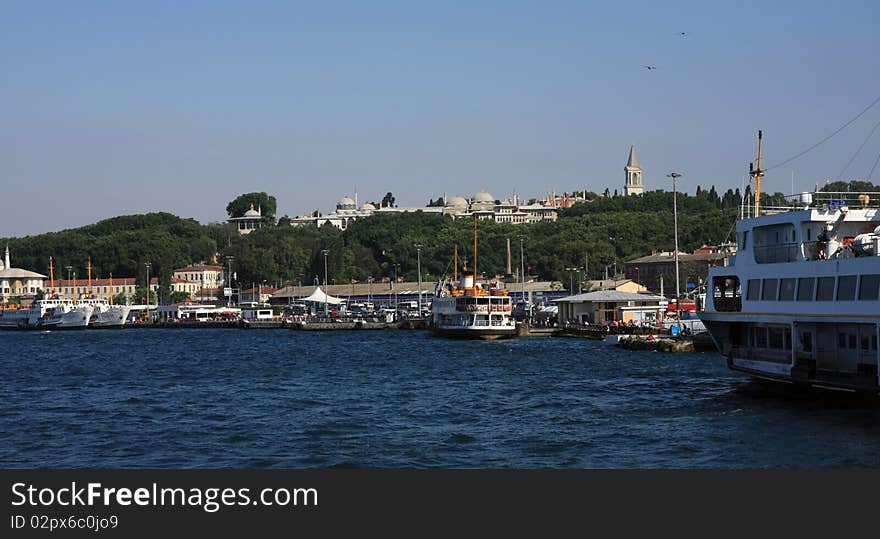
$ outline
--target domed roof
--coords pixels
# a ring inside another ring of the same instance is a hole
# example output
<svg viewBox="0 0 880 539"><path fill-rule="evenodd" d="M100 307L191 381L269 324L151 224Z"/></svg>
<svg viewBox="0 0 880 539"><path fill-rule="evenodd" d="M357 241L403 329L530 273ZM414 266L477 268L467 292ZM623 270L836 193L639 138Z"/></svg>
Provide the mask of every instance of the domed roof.
<svg viewBox="0 0 880 539"><path fill-rule="evenodd" d="M366 211L372 211L376 210L376 208L373 204L369 203L364 203L361 207L360 209Z"/></svg>
<svg viewBox="0 0 880 539"><path fill-rule="evenodd" d="M467 200L460 196L453 196L447 201L445 205L446 207L463 208L467 208L468 204Z"/></svg>
<svg viewBox="0 0 880 539"><path fill-rule="evenodd" d="M338 201L336 206L338 210L355 210L357 207L354 200L347 196L344 196Z"/></svg>
<svg viewBox="0 0 880 539"><path fill-rule="evenodd" d="M242 215L245 217L261 217L261 213L259 211L255 210L252 204L251 203L249 210L248 210Z"/></svg>
<svg viewBox="0 0 880 539"><path fill-rule="evenodd" d="M483 191L476 193L473 199L475 203L494 203L495 199L490 193Z"/></svg>

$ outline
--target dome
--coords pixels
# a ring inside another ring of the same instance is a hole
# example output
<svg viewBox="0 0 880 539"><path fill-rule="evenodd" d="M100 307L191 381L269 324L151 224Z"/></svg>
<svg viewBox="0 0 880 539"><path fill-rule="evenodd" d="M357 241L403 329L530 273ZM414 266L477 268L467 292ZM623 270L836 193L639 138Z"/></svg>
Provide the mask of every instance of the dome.
<svg viewBox="0 0 880 539"><path fill-rule="evenodd" d="M468 205L467 200L460 196L453 196L446 202L445 207L460 208L466 209Z"/></svg>
<svg viewBox="0 0 880 539"><path fill-rule="evenodd" d="M337 206L336 206L338 210L352 210L356 209L356 205L353 199L345 196L338 201Z"/></svg>
<svg viewBox="0 0 880 539"><path fill-rule="evenodd" d="M363 211L374 211L377 209L376 208L373 204L369 203L365 203L359 208Z"/></svg>
<svg viewBox="0 0 880 539"><path fill-rule="evenodd" d="M252 204L251 203L249 210L248 210L242 215L245 217L261 217L261 213L259 211L255 210Z"/></svg>
<svg viewBox="0 0 880 539"><path fill-rule="evenodd" d="M490 193L483 191L476 193L473 199L474 203L494 203L495 199Z"/></svg>

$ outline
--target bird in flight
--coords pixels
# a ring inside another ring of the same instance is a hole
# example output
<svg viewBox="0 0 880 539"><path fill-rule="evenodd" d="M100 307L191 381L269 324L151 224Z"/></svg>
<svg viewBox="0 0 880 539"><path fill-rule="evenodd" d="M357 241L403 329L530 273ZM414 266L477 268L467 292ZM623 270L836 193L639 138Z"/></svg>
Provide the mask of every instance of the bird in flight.
<svg viewBox="0 0 880 539"><path fill-rule="evenodd" d="M641 66L649 70L653 70L657 69L656 66L648 65Z"/></svg>
<svg viewBox="0 0 880 539"><path fill-rule="evenodd" d="M679 32L678 35L683 37L686 36L686 32Z"/></svg>

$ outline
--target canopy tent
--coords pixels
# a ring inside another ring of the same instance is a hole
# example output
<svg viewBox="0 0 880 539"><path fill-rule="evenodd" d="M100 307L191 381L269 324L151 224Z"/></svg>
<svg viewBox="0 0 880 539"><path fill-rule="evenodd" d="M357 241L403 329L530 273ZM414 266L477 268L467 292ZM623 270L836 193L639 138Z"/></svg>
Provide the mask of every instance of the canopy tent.
<svg viewBox="0 0 880 539"><path fill-rule="evenodd" d="M321 303L326 303L330 305L338 305L346 302L345 300L330 295L325 292L318 286L313 293L309 296L298 301Z"/></svg>

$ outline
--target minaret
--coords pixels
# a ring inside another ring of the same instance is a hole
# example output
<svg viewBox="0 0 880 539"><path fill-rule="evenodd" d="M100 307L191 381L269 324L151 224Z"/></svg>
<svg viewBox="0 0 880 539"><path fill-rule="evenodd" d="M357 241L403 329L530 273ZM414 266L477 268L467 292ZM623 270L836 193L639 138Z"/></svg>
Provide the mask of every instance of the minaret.
<svg viewBox="0 0 880 539"><path fill-rule="evenodd" d="M625 181L624 196L635 195L640 195L644 192L642 176L642 169L640 166L636 155L635 146L633 145L630 150L628 161L625 167Z"/></svg>
<svg viewBox="0 0 880 539"><path fill-rule="evenodd" d="M4 268L2 269L7 269L5 270L11 269L10 256L9 248L7 243L5 250L4 264Z"/></svg>

